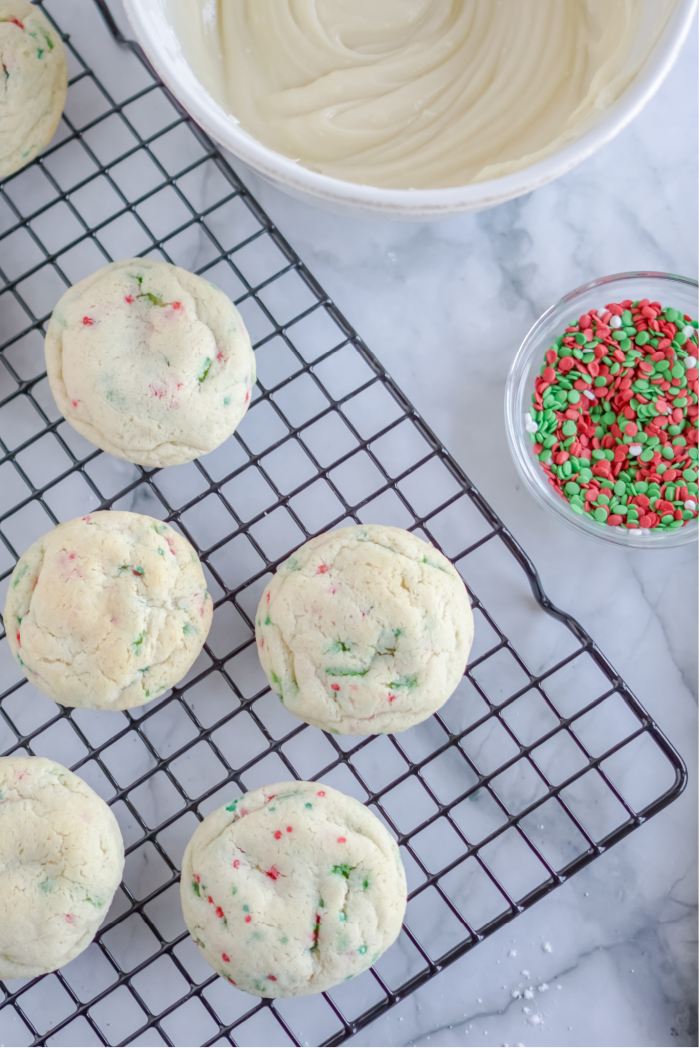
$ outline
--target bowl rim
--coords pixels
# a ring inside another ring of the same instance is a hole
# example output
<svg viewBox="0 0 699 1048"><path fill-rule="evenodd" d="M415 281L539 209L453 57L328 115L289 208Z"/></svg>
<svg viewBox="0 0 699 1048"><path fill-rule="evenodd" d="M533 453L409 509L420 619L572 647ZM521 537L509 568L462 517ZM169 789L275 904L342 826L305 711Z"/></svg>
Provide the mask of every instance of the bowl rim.
<svg viewBox="0 0 699 1048"><path fill-rule="evenodd" d="M172 32L164 34L155 22L165 19L163 0L123 0L125 11L138 40L158 74L172 93L210 136L262 175L297 192L314 196L329 203L385 213L418 217L487 208L528 193L562 175L607 143L633 119L658 89L670 70L687 36L699 0L678 0L668 22L640 71L598 122L558 152L518 171L501 177L463 186L440 189L387 189L350 182L315 172L265 146L242 129L236 119L215 102L186 62ZM177 50L190 75L173 71Z"/></svg>
<svg viewBox="0 0 699 1048"><path fill-rule="evenodd" d="M659 271L644 270L617 273L593 279L565 294L542 313L525 335L512 362L507 378L504 402L505 426L509 448L519 475L538 504L550 512L561 522L578 533L583 533L598 542L609 543L628 548L655 549L681 546L696 540L699 529L699 517L684 527L669 531L659 531L644 529L626 530L614 527L602 527L571 511L564 500L554 494L542 470L537 470L528 448L521 420L522 413L526 408L523 388L527 366L537 353L543 360L544 346L543 332L554 315L562 314L591 291L634 280L668 281L668 286L679 285L695 291L699 290L699 282L693 278Z"/></svg>

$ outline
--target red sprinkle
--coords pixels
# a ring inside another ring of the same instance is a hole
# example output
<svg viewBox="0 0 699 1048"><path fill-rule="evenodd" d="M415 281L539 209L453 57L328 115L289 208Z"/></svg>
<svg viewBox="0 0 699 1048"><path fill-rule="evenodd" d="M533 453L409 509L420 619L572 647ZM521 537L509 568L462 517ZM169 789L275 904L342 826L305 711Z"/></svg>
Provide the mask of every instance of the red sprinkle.
<svg viewBox="0 0 699 1048"><path fill-rule="evenodd" d="M336 683L333 683L331 686L332 690L339 691L340 689L340 685Z"/></svg>
<svg viewBox="0 0 699 1048"><path fill-rule="evenodd" d="M230 958L229 957L226 953L222 953L222 958L224 962L228 963L230 962Z"/></svg>
<svg viewBox="0 0 699 1048"><path fill-rule="evenodd" d="M82 321L83 325L88 326L90 326L94 324L94 320L86 316L84 316Z"/></svg>

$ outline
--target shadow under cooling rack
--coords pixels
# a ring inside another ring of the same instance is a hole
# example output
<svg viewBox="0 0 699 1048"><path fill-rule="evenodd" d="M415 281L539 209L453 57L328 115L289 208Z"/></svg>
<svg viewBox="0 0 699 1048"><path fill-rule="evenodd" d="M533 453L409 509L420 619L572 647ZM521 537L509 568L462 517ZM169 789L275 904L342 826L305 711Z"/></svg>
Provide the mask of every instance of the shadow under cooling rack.
<svg viewBox="0 0 699 1048"><path fill-rule="evenodd" d="M114 808L128 848L124 881L96 941L76 960L51 976L3 985L0 1006L0 1042L16 1044L339 1044L679 796L686 780L683 762L580 625L550 604L528 557L317 283L212 144L165 91L134 44L118 44L95 7L82 0L44 0L68 43L71 78L66 110L55 140L43 156L0 186L0 601L18 554L54 524L99 508L125 508L170 520L200 552L217 610L208 643L186 680L163 699L124 714L60 709L25 681L0 633L0 752L50 755L76 770ZM240 791L292 777L320 779L366 802L398 838L411 892L403 933L372 970L326 994L300 1000L257 1001L212 974L186 933L178 900L179 862L198 820ZM476 624L472 661L459 689L438 715L400 735L357 738L324 735L291 717L267 688L253 642L253 617L260 593L279 562L310 535L351 522L382 522L407 528L433 541L456 563L471 592ZM47 385L43 356L43 327L63 290L110 260L139 254L172 262L206 275L236 301L255 343L259 380L251 408L236 433L220 449L188 465L150 472L107 456L79 437L59 416Z"/></svg>

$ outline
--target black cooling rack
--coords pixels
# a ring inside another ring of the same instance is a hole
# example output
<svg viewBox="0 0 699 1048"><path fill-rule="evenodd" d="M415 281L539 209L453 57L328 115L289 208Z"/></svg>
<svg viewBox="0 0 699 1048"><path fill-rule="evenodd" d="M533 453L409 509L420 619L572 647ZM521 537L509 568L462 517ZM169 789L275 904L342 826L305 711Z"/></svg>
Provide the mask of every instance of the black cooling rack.
<svg viewBox="0 0 699 1048"><path fill-rule="evenodd" d="M0 185L0 579L3 596L16 556L53 524L98 508L129 508L171 520L199 550L217 607L207 647L184 682L162 701L122 714L57 708L23 679L0 634L0 751L47 754L71 766L113 805L128 847L124 882L94 944L60 973L1 987L0 1041L15 1044L340 1044L670 803L684 789L686 773L681 759L582 627L550 603L526 554L327 296L215 147L161 85L136 44L123 39L102 0L45 0L43 7L64 33L72 62L69 99L59 132L44 156ZM178 863L198 820L240 790L291 777L321 779L362 799L398 837L411 889L405 927L398 942L371 971L321 996L271 1002L243 995L213 975L186 934L178 901ZM473 657L459 690L437 717L395 737L345 738L323 734L294 720L270 693L256 658L252 620L261 589L280 561L308 536L352 521L377 521L405 526L431 539L457 564L471 592L477 629ZM58 416L43 372L43 329L63 289L113 258L150 254L206 274L235 299L254 338L260 378L252 406L236 434L220 450L187 466L149 471L109 458L82 439Z"/></svg>

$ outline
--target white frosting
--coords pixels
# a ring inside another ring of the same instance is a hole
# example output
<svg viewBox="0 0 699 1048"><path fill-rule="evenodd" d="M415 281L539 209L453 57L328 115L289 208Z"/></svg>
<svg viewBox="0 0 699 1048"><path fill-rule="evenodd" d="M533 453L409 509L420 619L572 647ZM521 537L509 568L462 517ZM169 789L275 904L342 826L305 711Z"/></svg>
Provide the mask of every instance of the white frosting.
<svg viewBox="0 0 699 1048"><path fill-rule="evenodd" d="M513 172L549 155L579 135L590 120L614 102L635 75L674 4L668 3L650 20L643 0L398 0L219 0L215 20L210 0L198 0L198 21L190 2L172 0L184 53L204 85L258 141L314 170L348 181L393 188L440 188L480 181Z"/></svg>

